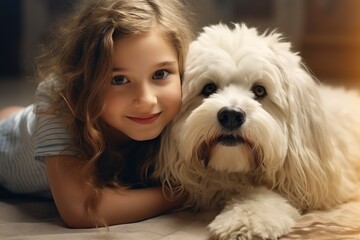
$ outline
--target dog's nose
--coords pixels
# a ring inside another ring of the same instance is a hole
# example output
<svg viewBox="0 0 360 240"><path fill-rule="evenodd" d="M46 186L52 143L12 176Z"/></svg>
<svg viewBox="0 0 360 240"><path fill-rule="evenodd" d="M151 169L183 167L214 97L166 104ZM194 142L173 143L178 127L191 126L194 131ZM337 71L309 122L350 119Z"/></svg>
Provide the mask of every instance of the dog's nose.
<svg viewBox="0 0 360 240"><path fill-rule="evenodd" d="M232 130L238 128L244 123L246 119L246 115L244 111L242 109L234 107L224 107L219 110L219 111L217 115L218 120L221 125L222 126L226 129L228 130Z"/></svg>

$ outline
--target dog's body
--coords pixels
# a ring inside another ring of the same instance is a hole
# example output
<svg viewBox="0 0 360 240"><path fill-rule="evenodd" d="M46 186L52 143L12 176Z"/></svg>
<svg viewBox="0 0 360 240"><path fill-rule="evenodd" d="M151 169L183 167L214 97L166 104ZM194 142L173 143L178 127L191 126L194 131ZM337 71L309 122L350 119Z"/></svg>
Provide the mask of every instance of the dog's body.
<svg viewBox="0 0 360 240"><path fill-rule="evenodd" d="M183 104L180 112L163 136L161 152L156 171L165 184L187 191L189 195L188 204L197 209L223 209L209 226L212 236L221 239L250 239L254 237L275 239L289 232L302 211L329 208L348 200L360 187L360 97L357 93L323 86L315 82L301 63L300 56L290 51L290 43L281 42L280 35L276 33L259 35L255 29L240 25L235 25L234 30L220 24L205 28L203 33L190 46L183 85Z"/></svg>

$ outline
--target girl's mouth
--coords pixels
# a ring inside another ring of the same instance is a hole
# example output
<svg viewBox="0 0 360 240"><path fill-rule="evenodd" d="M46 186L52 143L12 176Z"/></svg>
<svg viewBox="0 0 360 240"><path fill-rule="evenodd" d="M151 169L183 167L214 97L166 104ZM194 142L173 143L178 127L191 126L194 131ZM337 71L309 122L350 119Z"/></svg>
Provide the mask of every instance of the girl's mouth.
<svg viewBox="0 0 360 240"><path fill-rule="evenodd" d="M136 117L127 117L131 120L139 124L150 124L157 120L161 113L162 112L154 114L144 116Z"/></svg>

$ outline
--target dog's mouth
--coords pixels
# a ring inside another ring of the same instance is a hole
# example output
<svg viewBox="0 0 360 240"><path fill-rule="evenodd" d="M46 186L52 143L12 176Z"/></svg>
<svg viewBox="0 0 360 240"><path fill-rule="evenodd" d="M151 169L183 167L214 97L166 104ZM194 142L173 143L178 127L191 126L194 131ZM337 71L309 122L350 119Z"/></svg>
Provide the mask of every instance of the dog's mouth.
<svg viewBox="0 0 360 240"><path fill-rule="evenodd" d="M244 138L240 136L228 135L221 135L215 139L215 143L218 143L225 146L234 146L245 143L245 142Z"/></svg>
<svg viewBox="0 0 360 240"><path fill-rule="evenodd" d="M202 164L205 168L207 167L212 156L212 149L216 146L214 145L218 144L229 147L237 147L243 144L246 144L250 146L250 148L253 148L253 144L247 139L244 137L240 135L226 134L222 134L218 136L207 142L203 142L198 149L197 154L198 159L201 160Z"/></svg>

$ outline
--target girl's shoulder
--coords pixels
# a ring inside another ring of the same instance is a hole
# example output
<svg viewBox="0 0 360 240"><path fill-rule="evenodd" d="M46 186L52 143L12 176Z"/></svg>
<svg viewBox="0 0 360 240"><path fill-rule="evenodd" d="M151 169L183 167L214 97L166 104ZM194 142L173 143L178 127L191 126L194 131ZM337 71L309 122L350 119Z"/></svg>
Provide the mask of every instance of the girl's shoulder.
<svg viewBox="0 0 360 240"><path fill-rule="evenodd" d="M35 109L38 111L47 111L53 107L57 102L58 96L59 96L59 92L63 89L63 84L57 78L53 77L50 77L40 82L36 90L35 95Z"/></svg>
<svg viewBox="0 0 360 240"><path fill-rule="evenodd" d="M39 95L41 96L42 95L46 94L51 96L53 93L61 91L63 88L64 87L62 81L61 82L58 78L51 76L46 79L40 82L37 88L36 92L36 96Z"/></svg>

